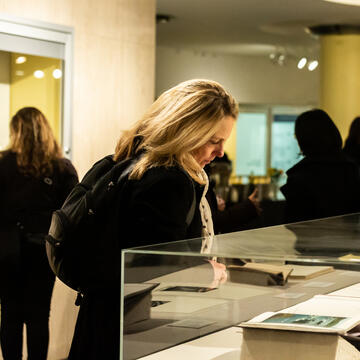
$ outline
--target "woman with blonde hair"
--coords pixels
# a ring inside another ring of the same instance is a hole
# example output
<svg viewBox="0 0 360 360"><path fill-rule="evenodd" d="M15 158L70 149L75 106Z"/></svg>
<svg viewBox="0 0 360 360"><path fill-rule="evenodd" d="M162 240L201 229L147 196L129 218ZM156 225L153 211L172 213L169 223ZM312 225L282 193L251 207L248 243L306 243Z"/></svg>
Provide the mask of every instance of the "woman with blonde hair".
<svg viewBox="0 0 360 360"><path fill-rule="evenodd" d="M208 187L208 179L203 168L216 157L222 157L224 153L224 144L229 137L238 113L238 108L234 99L221 85L214 81L196 79L181 83L162 94L150 107L143 117L121 136L117 144L114 158L115 162L127 159L134 159L125 186L124 184L122 201L110 212L118 216L119 240L123 248L173 241L204 236L202 251L209 252L212 244L213 230L211 212L205 197ZM120 277L112 289L106 288L106 297L103 290L97 293L85 294L80 310L69 359L92 359L105 358L109 360L119 359ZM120 253L118 263L120 268ZM194 203L193 214L191 209ZM112 230L117 234L117 229Z"/></svg>
<svg viewBox="0 0 360 360"><path fill-rule="evenodd" d="M22 359L23 325L26 324L28 359L46 360L47 355L49 336L48 322L51 297L55 278L48 264L44 244L44 237L49 228L52 211L60 207L69 192L77 182L77 174L70 161L63 158L61 150L54 137L48 121L40 111L33 107L25 107L18 111L10 121L10 144L7 150L0 152L0 284L1 318L0 338L3 359Z"/></svg>

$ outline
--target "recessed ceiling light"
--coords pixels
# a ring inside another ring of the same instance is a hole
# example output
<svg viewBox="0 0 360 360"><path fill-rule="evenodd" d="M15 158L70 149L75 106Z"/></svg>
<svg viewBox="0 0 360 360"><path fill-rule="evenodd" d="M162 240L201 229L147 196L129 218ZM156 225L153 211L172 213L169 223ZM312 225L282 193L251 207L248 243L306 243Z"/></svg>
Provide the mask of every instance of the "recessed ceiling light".
<svg viewBox="0 0 360 360"><path fill-rule="evenodd" d="M360 0L324 0L324 1L336 3L345 5L360 6Z"/></svg>
<svg viewBox="0 0 360 360"><path fill-rule="evenodd" d="M16 64L20 64L25 63L27 59L26 58L25 56L20 56L16 58L15 62Z"/></svg>
<svg viewBox="0 0 360 360"><path fill-rule="evenodd" d="M55 79L58 79L62 77L62 71L59 69L55 69L52 74Z"/></svg>
<svg viewBox="0 0 360 360"><path fill-rule="evenodd" d="M36 70L34 73L34 77L40 79L44 77L44 72L41 70Z"/></svg>

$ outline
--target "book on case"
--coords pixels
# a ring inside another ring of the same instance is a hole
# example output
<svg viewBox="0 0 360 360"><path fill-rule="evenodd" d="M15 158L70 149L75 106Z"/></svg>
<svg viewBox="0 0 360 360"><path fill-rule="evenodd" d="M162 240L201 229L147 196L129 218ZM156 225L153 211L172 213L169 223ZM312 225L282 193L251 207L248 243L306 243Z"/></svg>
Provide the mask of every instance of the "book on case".
<svg viewBox="0 0 360 360"><path fill-rule="evenodd" d="M293 269L283 265L278 265L259 263L254 263L250 262L243 265L230 265L227 267L229 278L231 282L241 283L245 283L264 286L271 285L286 285L289 275Z"/></svg>
<svg viewBox="0 0 360 360"><path fill-rule="evenodd" d="M316 266L302 265L298 265L288 264L287 267L292 268L292 272L289 274L290 279L301 280L305 280L314 278L334 271L334 270L333 266L322 266L314 265Z"/></svg>
<svg viewBox="0 0 360 360"><path fill-rule="evenodd" d="M360 301L360 297L348 295L359 295L360 285L357 284L326 295L317 295L308 300L277 312L266 312L246 322L239 324L243 329L243 339L240 360L257 360L266 358L268 360L286 360L296 358L296 360L360 360L360 354Z"/></svg>
<svg viewBox="0 0 360 360"><path fill-rule="evenodd" d="M277 312L265 312L246 322L238 325L245 328L254 328L311 332L331 333L343 335L358 331L360 322L360 299L356 298L326 295L317 295L312 298L296 305Z"/></svg>
<svg viewBox="0 0 360 360"><path fill-rule="evenodd" d="M283 331L267 329L244 328L241 347L240 360L287 360L291 359L302 360L360 360L360 354L356 346L340 335L314 332Z"/></svg>

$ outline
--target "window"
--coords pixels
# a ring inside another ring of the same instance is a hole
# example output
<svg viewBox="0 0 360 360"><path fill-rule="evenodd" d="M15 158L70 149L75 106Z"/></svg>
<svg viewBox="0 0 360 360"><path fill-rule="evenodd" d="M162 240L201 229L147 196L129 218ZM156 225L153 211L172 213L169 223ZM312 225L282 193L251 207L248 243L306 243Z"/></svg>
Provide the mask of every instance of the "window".
<svg viewBox="0 0 360 360"><path fill-rule="evenodd" d="M298 115L303 112L309 110L309 107L269 106L254 106L248 107L240 106L240 111L236 125L236 154L229 152L229 156L235 163L235 175L240 176L266 176L269 168L275 168L285 172L301 159L300 150L294 135L294 129L295 121Z"/></svg>
<svg viewBox="0 0 360 360"><path fill-rule="evenodd" d="M237 140L236 143L236 175L264 175L266 172L266 152L267 114L264 112L254 113L240 113L236 125Z"/></svg>
<svg viewBox="0 0 360 360"><path fill-rule="evenodd" d="M299 161L299 156L300 150L294 135L294 128L295 122L297 115L287 115L282 114L278 115L274 115L272 124L271 129L271 167L285 171L292 167L296 163Z"/></svg>

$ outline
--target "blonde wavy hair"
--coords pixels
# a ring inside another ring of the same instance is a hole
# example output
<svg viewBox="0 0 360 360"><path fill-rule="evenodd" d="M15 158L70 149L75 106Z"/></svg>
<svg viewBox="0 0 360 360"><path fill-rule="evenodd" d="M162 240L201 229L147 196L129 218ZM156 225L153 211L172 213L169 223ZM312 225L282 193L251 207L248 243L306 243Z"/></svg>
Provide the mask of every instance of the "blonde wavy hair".
<svg viewBox="0 0 360 360"><path fill-rule="evenodd" d="M238 106L234 99L219 83L209 80L195 79L181 83L165 92L153 103L143 117L128 130L124 131L117 144L114 157L115 162L130 157L139 152L144 153L135 165L130 175L130 179L140 179L146 170L152 167L181 165L196 182L203 183L202 179L197 176L201 168L192 155L197 149L208 142L218 130L221 120L225 117L230 116L236 119L238 112Z"/></svg>
<svg viewBox="0 0 360 360"><path fill-rule="evenodd" d="M16 154L16 158L17 164L21 172L36 177L52 175L54 170L54 164L58 159L62 157L62 151L55 138L48 122L46 118L42 112L36 108L32 107L24 107L17 112L12 118L10 124L10 143L8 149Z"/></svg>

